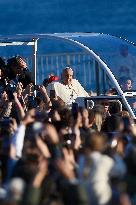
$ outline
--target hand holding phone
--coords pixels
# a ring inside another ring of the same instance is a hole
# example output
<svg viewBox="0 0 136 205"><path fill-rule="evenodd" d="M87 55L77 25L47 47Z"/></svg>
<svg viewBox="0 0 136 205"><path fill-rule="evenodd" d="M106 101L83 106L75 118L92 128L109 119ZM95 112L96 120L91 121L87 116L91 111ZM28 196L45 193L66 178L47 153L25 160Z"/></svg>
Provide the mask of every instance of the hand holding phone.
<svg viewBox="0 0 136 205"><path fill-rule="evenodd" d="M56 96L55 90L50 90L50 98L55 98Z"/></svg>
<svg viewBox="0 0 136 205"><path fill-rule="evenodd" d="M72 103L72 114L74 115L78 113L78 103Z"/></svg>
<svg viewBox="0 0 136 205"><path fill-rule="evenodd" d="M28 103L30 107L35 108L37 105L35 99L35 97L33 96L28 96Z"/></svg>

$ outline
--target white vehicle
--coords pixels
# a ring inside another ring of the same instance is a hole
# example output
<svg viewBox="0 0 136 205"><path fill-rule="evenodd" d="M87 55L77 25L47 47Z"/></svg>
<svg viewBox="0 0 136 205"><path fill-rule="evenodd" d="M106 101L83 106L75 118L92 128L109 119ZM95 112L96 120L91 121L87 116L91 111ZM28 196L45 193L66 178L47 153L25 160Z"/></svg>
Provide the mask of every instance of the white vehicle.
<svg viewBox="0 0 136 205"><path fill-rule="evenodd" d="M60 76L63 68L66 66L70 66L73 68L75 76L79 81L88 93L93 93L92 97L81 99L83 106L88 106L92 107L98 101L108 100L111 102L116 101L120 104L120 109L126 109L134 119L136 116L136 77L136 46L131 42L111 35L95 33L57 33L53 34L36 34L28 35L20 34L12 36L0 36L0 55L8 58L9 56L18 54L26 58L29 67L32 68L35 84L40 84L48 75L52 73L55 75ZM106 93L112 88L116 89L116 94L110 96Z"/></svg>

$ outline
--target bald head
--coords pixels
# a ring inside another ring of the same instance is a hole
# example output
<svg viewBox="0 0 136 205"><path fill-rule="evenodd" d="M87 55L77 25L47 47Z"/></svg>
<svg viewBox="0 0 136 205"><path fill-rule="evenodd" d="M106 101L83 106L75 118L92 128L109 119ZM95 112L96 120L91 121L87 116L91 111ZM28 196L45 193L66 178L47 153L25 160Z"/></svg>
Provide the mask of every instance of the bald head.
<svg viewBox="0 0 136 205"><path fill-rule="evenodd" d="M62 80L65 85L70 85L72 81L73 77L73 72L72 68L68 67L67 66L64 70L63 68L62 75Z"/></svg>

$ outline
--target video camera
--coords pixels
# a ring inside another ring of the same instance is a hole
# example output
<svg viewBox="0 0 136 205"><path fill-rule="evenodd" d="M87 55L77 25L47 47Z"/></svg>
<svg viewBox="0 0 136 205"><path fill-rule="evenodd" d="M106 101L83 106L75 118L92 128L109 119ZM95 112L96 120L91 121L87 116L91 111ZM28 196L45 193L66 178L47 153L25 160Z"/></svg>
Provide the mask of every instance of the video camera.
<svg viewBox="0 0 136 205"><path fill-rule="evenodd" d="M13 94L16 90L16 88L17 84L13 81L12 81L6 85L5 89L8 95L9 101L12 101L14 98Z"/></svg>

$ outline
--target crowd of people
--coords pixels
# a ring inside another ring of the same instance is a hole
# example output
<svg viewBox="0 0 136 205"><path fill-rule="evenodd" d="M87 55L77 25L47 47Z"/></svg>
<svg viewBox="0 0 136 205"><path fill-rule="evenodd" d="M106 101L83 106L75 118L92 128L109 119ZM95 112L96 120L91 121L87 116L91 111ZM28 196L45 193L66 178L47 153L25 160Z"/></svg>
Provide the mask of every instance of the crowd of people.
<svg viewBox="0 0 136 205"><path fill-rule="evenodd" d="M60 81L55 83L51 86L49 80L45 80L43 85L35 86L25 61L22 57L18 56L10 59L6 63L0 58L0 204L3 205L127 205L136 204L136 128L133 120L127 111L120 111L115 106L111 108L107 105L97 105L90 109L79 107L75 102L75 100L78 96L85 97L89 95L83 88L78 81L73 79L73 72L70 67L66 67L62 72L62 77Z"/></svg>

